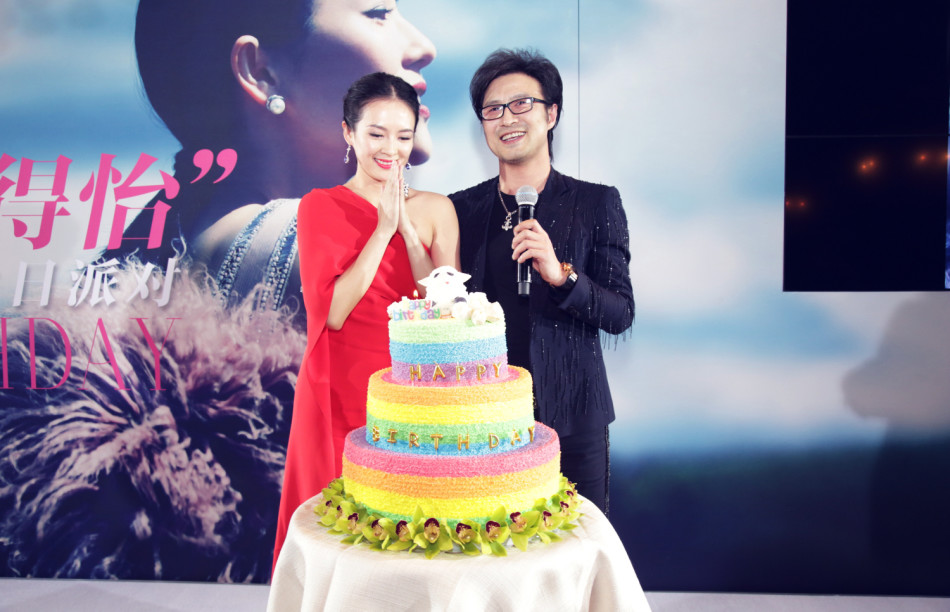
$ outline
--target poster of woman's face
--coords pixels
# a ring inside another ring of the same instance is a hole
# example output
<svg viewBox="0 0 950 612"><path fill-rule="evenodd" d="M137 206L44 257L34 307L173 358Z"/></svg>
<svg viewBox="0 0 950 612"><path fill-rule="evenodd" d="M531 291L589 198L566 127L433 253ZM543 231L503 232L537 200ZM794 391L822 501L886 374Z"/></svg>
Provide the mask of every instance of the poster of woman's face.
<svg viewBox="0 0 950 612"><path fill-rule="evenodd" d="M479 127L467 96L468 79L483 57L501 45L546 47L576 81L577 13L569 2L540 12L493 3L453 9L435 3L288 1L274 3L147 0L135 3L103 1L4 5L0 73L23 84L4 104L0 223L5 233L0 302L4 309L0 444L2 458L0 572L5 575L247 581L267 582L296 376L307 340L292 242L276 231L271 244L285 244L285 284L279 288L264 282L273 266L263 265L250 284L229 265L248 270L255 253L234 252L238 237L252 231L254 215L318 188L338 185L352 175L343 131L343 98L352 81L380 70L401 77L416 91L420 104L411 157L413 185L444 193L482 180L492 172L482 145L471 138ZM266 291L271 296L265 307L253 300ZM502 9L508 25L496 25ZM564 45L547 45L552 34Z"/></svg>

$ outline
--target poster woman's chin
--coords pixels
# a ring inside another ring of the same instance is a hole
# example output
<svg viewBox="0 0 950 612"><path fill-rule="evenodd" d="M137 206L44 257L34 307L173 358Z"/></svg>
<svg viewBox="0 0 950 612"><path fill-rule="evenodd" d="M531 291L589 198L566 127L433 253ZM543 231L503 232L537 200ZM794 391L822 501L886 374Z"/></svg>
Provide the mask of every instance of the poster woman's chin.
<svg viewBox="0 0 950 612"><path fill-rule="evenodd" d="M432 139L428 127L428 118L420 114L419 120L414 137L414 144L412 152L410 156L410 164L415 165L422 164L428 160L432 151Z"/></svg>

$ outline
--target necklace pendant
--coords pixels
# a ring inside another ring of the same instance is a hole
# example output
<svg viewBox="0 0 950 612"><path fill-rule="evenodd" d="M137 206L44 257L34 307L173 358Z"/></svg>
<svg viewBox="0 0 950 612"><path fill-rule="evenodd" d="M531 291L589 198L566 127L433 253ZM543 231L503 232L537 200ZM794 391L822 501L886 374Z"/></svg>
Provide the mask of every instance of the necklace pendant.
<svg viewBox="0 0 950 612"><path fill-rule="evenodd" d="M499 201L506 213L506 218L501 227L503 231L507 231L512 229L512 216L518 209L516 206L514 210L509 210L505 204L501 189L499 184L498 191Z"/></svg>

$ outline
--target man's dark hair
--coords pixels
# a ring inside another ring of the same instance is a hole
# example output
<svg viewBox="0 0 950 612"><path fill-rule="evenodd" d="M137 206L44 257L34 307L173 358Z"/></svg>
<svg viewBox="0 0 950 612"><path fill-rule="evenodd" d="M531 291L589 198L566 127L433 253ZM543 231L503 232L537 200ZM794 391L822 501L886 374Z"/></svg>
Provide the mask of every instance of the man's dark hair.
<svg viewBox="0 0 950 612"><path fill-rule="evenodd" d="M473 76L470 85L471 103L477 117L482 120L480 111L484 103L484 96L491 83L499 77L514 73L523 73L540 82L543 98L548 102L557 105L556 124L547 132L549 152L553 158L553 135L562 111L563 93L562 79L556 66L536 50L526 49L498 49L489 55Z"/></svg>

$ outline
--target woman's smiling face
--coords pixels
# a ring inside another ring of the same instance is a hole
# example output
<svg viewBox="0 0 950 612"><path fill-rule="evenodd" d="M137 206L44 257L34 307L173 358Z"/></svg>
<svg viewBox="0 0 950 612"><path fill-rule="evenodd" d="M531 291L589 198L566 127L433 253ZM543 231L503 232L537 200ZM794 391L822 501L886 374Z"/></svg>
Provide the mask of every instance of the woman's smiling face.
<svg viewBox="0 0 950 612"><path fill-rule="evenodd" d="M358 165L357 173L367 175L374 180L381 182L386 181L394 165L401 168L408 162L413 149L415 118L413 111L405 102L395 98L378 98L369 101L363 106L359 121L355 125L352 130L344 123L344 134L348 143L352 145Z"/></svg>

